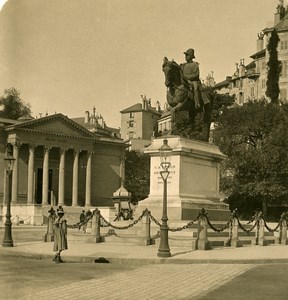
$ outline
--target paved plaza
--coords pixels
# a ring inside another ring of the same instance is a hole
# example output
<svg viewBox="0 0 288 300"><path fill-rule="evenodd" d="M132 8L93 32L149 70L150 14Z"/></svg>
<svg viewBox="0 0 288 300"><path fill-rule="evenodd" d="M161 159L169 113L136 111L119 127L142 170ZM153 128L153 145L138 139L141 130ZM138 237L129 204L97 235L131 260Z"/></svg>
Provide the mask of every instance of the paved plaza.
<svg viewBox="0 0 288 300"><path fill-rule="evenodd" d="M64 284L52 285L45 285L43 289L28 288L21 299L50 299L52 295L61 295L61 299L93 299L97 298L106 299L162 299L210 299L210 293L236 280L248 271L252 272L263 265L268 266L275 264L282 266L288 264L288 246L279 245L259 246L246 246L239 248L215 248L208 251L192 250L192 247L170 247L172 257L168 258L157 258L158 245L137 246L103 242L105 243L87 243L68 240L69 249L62 252L62 257L65 261L64 265L51 262L54 255L53 248L53 242L43 242L38 238L45 232L44 228L27 229L25 234L24 228L18 227L14 232L14 247L10 248L0 247L0 255L31 258L37 263L46 262L46 266L52 266L58 272L58 276L65 275L66 269L77 263L92 264L97 268L96 261L100 258L104 258L114 265L122 266L119 272L101 276L93 276L84 280L75 280ZM0 228L0 234L3 234L3 228ZM31 239L34 231L35 238ZM20 232L24 238L20 239ZM128 270L127 266L134 266Z"/></svg>
<svg viewBox="0 0 288 300"><path fill-rule="evenodd" d="M28 296L26 299L50 299L52 294L61 295L61 299L94 299L98 297L109 300L130 299L165 299L169 300L184 299L193 299L202 296L235 278L256 265L250 264L232 265L222 264L195 264L185 265L179 264L175 265L167 264L157 265L145 265L129 272L125 272L108 277L92 279L42 291Z"/></svg>

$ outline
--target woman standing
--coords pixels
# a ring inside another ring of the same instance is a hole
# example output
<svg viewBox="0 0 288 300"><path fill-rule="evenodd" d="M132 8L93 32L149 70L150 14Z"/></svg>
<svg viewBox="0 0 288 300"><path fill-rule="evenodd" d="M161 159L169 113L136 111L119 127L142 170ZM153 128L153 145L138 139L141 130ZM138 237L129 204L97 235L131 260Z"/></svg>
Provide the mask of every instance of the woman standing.
<svg viewBox="0 0 288 300"><path fill-rule="evenodd" d="M57 216L58 216L55 221L53 226L54 232L54 246L53 250L57 252L53 260L57 263L62 263L63 261L61 258L61 251L64 250L68 249L67 238L67 221L63 218L64 216L64 211L62 207L63 206L59 206L57 210Z"/></svg>

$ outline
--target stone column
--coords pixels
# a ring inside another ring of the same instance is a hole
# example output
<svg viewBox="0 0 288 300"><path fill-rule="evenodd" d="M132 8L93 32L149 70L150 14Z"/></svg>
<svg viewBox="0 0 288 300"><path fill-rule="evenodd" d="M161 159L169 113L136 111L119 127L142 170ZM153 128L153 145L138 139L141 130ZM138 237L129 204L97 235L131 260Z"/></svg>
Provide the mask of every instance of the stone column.
<svg viewBox="0 0 288 300"><path fill-rule="evenodd" d="M60 154L59 171L59 178L58 195L58 205L64 205L64 194L65 176L65 157L66 149L62 148L60 150Z"/></svg>
<svg viewBox="0 0 288 300"><path fill-rule="evenodd" d="M43 170L43 174L42 193L42 205L48 205L48 192L49 174L49 155L50 147L46 146L44 147L44 151Z"/></svg>
<svg viewBox="0 0 288 300"><path fill-rule="evenodd" d="M73 175L72 192L72 206L74 207L78 205L78 177L79 159L79 150L74 150L74 154L73 169Z"/></svg>
<svg viewBox="0 0 288 300"><path fill-rule="evenodd" d="M28 171L28 179L27 198L27 202L28 204L32 204L33 203L34 185L34 156L35 146L33 145L29 145L29 152Z"/></svg>
<svg viewBox="0 0 288 300"><path fill-rule="evenodd" d="M122 182L124 186L125 180L125 156L123 156L125 155L121 156L120 161L120 177L121 183L119 184L122 184Z"/></svg>
<svg viewBox="0 0 288 300"><path fill-rule="evenodd" d="M19 161L19 150L20 146L19 144L15 144L14 146L13 144L13 156L15 159L12 176L12 193L11 202L13 203L17 203L18 191L18 179Z"/></svg>
<svg viewBox="0 0 288 300"><path fill-rule="evenodd" d="M86 207L90 207L91 205L91 166L92 154L91 152L87 152L87 159L86 176L86 190L85 201L85 205Z"/></svg>

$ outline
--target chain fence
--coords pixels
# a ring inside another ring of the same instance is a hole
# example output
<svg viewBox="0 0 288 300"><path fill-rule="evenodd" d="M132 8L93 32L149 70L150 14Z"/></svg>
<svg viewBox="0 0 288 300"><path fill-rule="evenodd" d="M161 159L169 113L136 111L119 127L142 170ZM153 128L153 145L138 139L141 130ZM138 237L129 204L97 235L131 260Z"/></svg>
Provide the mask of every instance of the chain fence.
<svg viewBox="0 0 288 300"><path fill-rule="evenodd" d="M255 230L255 244L258 244L261 232L264 232L264 227L269 232L273 233L277 232L279 233L278 242L280 244L283 238L283 224L285 224L285 229L286 231L287 217L287 212L283 212L275 228L271 228L267 223L263 214L261 211L256 211L252 217L250 221L245 224L241 223L240 218L239 220L237 209L231 212L229 219L225 224L219 227L213 224L208 215L208 213L204 208L200 210L196 220L189 221L184 225L180 227L172 228L168 226L168 230L172 232L178 232L187 229L192 228L192 225L198 224L198 229L201 222L202 226L204 221L206 227L217 233L220 233L228 230L228 235L229 237L225 244L229 247L233 238L239 238L237 237L233 237L233 226L237 226L244 232L248 234ZM148 209L143 210L142 214L135 220L126 225L120 226L115 224L117 221L114 220L112 224L102 216L100 211L97 208L92 211L90 215L86 217L84 221L75 223L71 225L67 223L67 227L73 229L77 228L79 229L83 226L87 225L87 223L91 221L95 215L98 215L99 222L98 226L102 228L107 228L109 227L116 230L126 230L136 225L145 217L149 217L149 222L154 222L161 230L161 222L156 219ZM159 238L159 234L155 236ZM199 238L199 231L198 236Z"/></svg>

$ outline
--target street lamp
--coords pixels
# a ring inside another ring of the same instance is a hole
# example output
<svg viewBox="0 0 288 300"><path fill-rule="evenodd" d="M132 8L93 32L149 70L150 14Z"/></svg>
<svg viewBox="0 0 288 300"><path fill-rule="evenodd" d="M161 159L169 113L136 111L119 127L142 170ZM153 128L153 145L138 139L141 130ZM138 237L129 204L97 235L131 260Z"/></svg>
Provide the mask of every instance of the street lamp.
<svg viewBox="0 0 288 300"><path fill-rule="evenodd" d="M168 144L168 143L167 139L163 139L163 144L159 149L162 171L160 171L160 174L163 180L164 185L163 198L163 206L162 219L161 217L162 223L160 227L160 244L157 255L159 257L170 257L171 255L168 240L168 227L167 223L168 219L167 214L167 180L170 172L168 170L171 164L170 162L172 154L172 149Z"/></svg>
<svg viewBox="0 0 288 300"><path fill-rule="evenodd" d="M7 191L8 189L8 194L6 198L7 205L7 209L5 227L4 239L3 240L2 247L13 247L12 231L11 229L12 225L11 220L11 202L12 182L12 175L15 158L13 156L12 150L10 146L8 146L6 156L4 159L4 163L6 171L6 183L8 187L9 188L5 190Z"/></svg>

